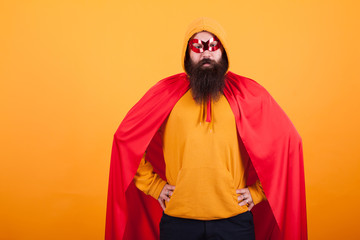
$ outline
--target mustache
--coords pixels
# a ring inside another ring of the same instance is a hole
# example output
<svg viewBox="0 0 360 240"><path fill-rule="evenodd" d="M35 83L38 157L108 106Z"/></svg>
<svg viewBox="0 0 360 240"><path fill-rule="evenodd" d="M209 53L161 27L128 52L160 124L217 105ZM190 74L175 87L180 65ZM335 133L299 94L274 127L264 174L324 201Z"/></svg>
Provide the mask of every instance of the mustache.
<svg viewBox="0 0 360 240"><path fill-rule="evenodd" d="M198 64L200 66L204 65L205 64L210 64L214 65L215 63L215 61L207 58L200 60Z"/></svg>

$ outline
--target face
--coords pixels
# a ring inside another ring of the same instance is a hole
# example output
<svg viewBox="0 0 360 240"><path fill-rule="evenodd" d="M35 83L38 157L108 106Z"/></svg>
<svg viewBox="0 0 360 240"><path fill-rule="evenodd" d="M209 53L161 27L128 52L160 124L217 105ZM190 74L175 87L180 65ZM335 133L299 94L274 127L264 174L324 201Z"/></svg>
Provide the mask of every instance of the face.
<svg viewBox="0 0 360 240"><path fill-rule="evenodd" d="M195 52L191 50L189 52L190 58L194 64L196 64L201 61L201 60L206 59L212 60L218 63L219 63L220 60L222 56L222 52L221 48L218 48L218 49L214 51L210 51L207 49L202 52ZM201 41L206 42L215 37L214 35L208 32L204 31L196 34L193 38L193 39L197 39ZM200 67L205 68L209 67L212 65L209 63L205 63ZM217 43L215 42L211 43L209 43L209 47L211 47L211 44Z"/></svg>

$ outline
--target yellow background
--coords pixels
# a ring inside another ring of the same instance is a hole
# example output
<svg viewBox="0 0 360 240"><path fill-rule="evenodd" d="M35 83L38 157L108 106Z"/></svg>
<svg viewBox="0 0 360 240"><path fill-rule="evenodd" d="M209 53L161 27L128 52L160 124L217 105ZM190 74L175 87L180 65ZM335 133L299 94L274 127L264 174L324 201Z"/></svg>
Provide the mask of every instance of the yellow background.
<svg viewBox="0 0 360 240"><path fill-rule="evenodd" d="M359 148L360 62L359 1L303 1L297 0L247 1L170 1L79 1L18 1L0 1L0 107L1 111L0 192L0 239L12 240L29 239L103 239L110 154L113 134L129 108L158 80L181 71L180 58L183 38L187 25L198 16L212 17L220 22L228 32L231 68L234 72L254 79L264 86L285 110L303 138L306 181L309 239L360 239L359 208L360 159Z"/></svg>

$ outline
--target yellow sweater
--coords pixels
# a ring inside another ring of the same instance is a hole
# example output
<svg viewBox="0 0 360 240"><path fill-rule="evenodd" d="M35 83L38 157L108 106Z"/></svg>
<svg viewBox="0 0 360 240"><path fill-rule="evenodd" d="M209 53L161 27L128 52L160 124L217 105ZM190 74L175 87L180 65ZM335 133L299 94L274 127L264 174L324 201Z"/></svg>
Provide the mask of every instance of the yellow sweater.
<svg viewBox="0 0 360 240"><path fill-rule="evenodd" d="M211 123L205 121L206 117L206 109L193 100L190 90L177 102L162 129L163 133L163 148L166 167L166 176L168 184L176 186L174 192L166 206L165 213L172 216L186 218L205 220L227 218L249 210L247 206L238 206L236 190L246 187L246 176L249 160L246 151L238 139L234 115L225 97L221 95L220 99L212 104L211 111ZM143 158L134 179L135 185L141 190L157 199L166 182L155 173L150 163ZM256 204L266 199L259 180L253 185L249 187L250 192L254 202Z"/></svg>

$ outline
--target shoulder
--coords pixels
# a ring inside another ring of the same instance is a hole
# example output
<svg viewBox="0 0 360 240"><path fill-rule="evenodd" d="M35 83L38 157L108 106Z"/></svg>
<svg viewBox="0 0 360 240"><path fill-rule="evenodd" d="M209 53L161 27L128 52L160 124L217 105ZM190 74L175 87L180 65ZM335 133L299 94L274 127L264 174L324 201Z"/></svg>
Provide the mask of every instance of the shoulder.
<svg viewBox="0 0 360 240"><path fill-rule="evenodd" d="M162 107L166 106L171 102L178 98L187 90L189 83L187 77L185 73L180 73L165 78L159 81L148 90L136 103L129 111L126 115L123 121L127 119L131 119L146 114L157 107Z"/></svg>
<svg viewBox="0 0 360 240"><path fill-rule="evenodd" d="M230 71L229 70L226 76L226 84L228 84L233 90L234 91L239 93L240 94L248 94L252 96L253 97L258 97L262 96L265 97L270 96L270 95L266 89L261 85L254 80L234 73Z"/></svg>
<svg viewBox="0 0 360 240"><path fill-rule="evenodd" d="M179 73L167 77L160 80L155 84L145 93L144 97L154 95L159 95L157 94L163 95L177 90L187 86L189 82L187 79L187 75L184 73Z"/></svg>
<svg viewBox="0 0 360 240"><path fill-rule="evenodd" d="M179 82L188 82L186 73L177 73L179 74L175 74L162 79L155 84L154 87L164 85L173 84Z"/></svg>
<svg viewBox="0 0 360 240"><path fill-rule="evenodd" d="M158 120L162 122L179 98L186 92L189 85L185 73L179 73L181 74L176 74L163 79L158 82L146 92L144 96L130 109L124 118L115 134L119 138L121 136L127 138L130 132L136 129L141 129L145 126L151 127L151 123L156 125Z"/></svg>
<svg viewBox="0 0 360 240"><path fill-rule="evenodd" d="M226 79L227 88L230 94L234 96L234 101L241 105L244 116L245 116L249 119L255 118L254 122L260 121L258 120L263 118L264 122L270 123L268 122L276 123L273 128L278 130L279 133L283 133L286 131L291 134L297 138L301 139L294 126L286 114L275 100L265 88L255 81L249 78L244 77L228 71Z"/></svg>

